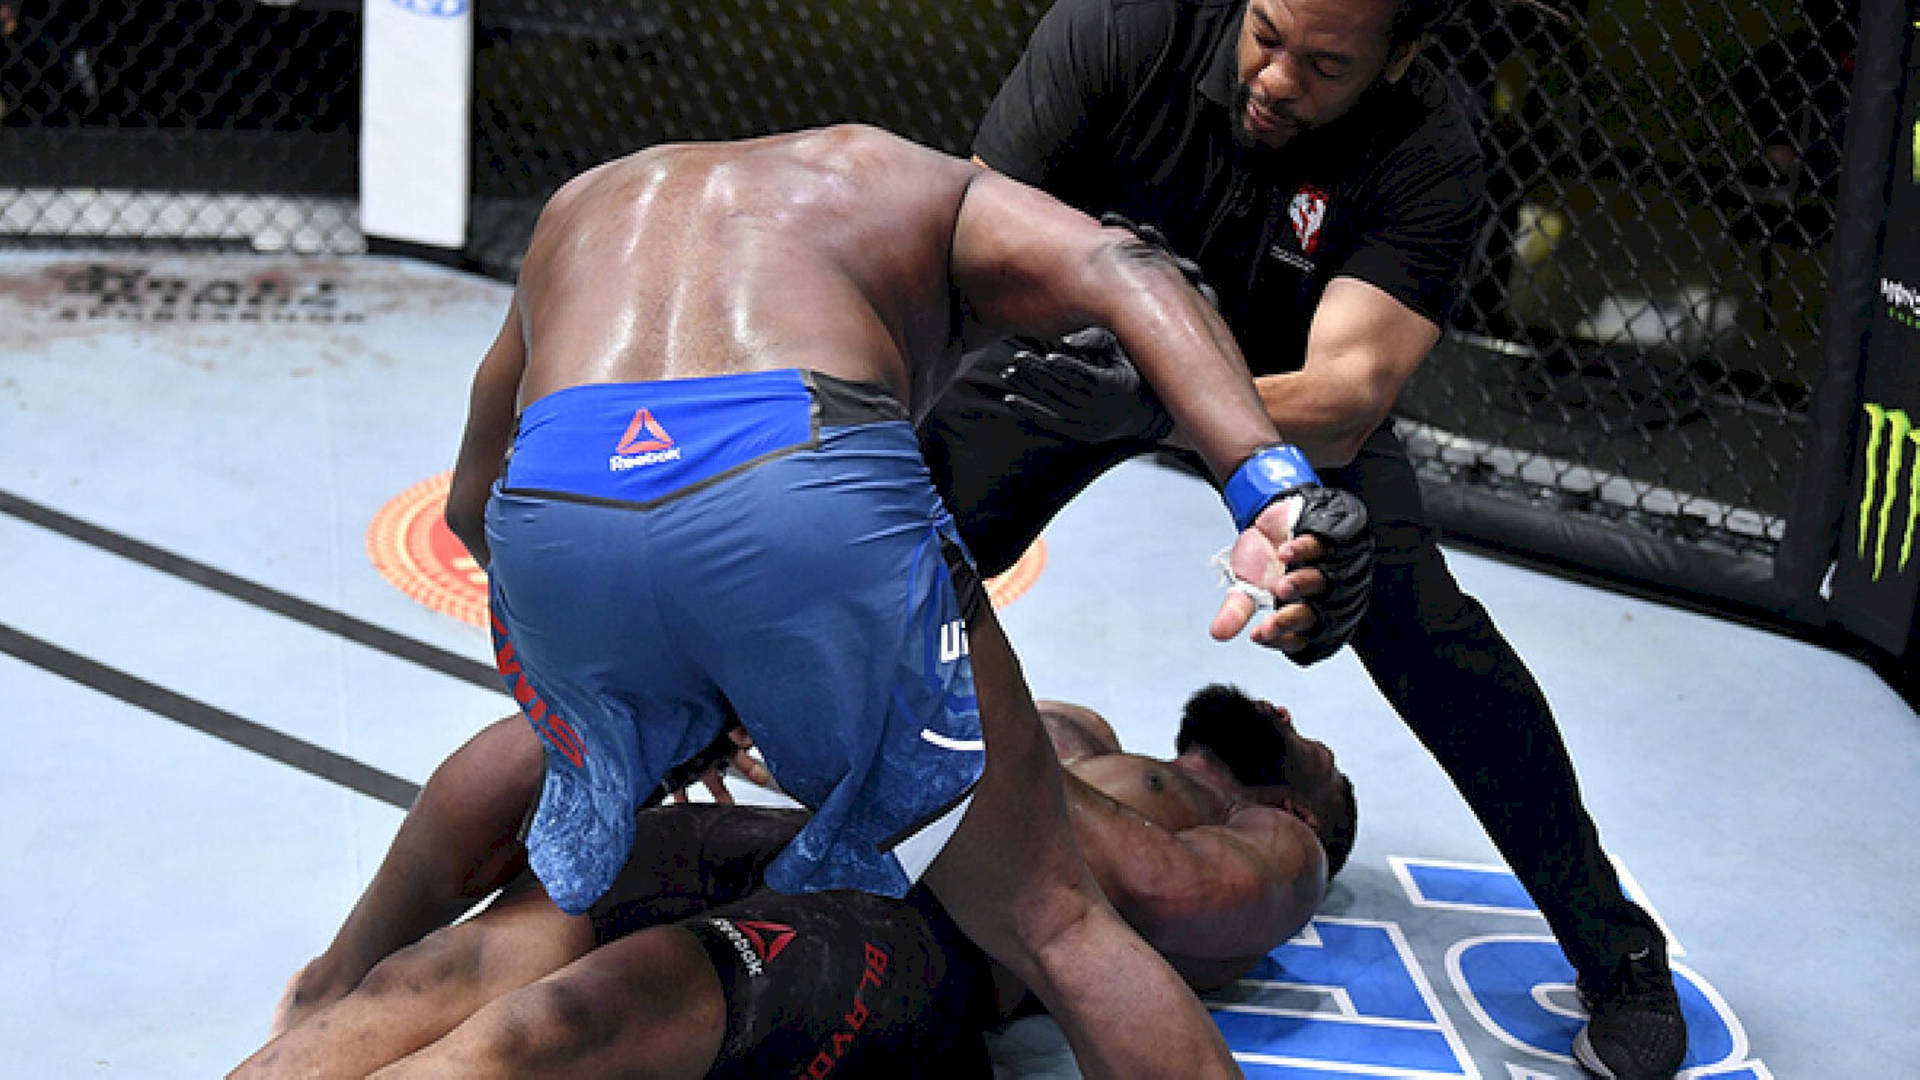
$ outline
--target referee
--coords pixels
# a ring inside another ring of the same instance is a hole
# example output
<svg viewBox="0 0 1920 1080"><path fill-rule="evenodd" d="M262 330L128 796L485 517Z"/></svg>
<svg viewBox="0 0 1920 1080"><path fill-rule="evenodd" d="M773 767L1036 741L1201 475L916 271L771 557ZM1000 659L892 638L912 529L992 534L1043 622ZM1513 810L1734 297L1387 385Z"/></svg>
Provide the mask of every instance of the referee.
<svg viewBox="0 0 1920 1080"><path fill-rule="evenodd" d="M1626 899L1580 796L1574 771L1544 693L1480 604L1457 586L1423 517L1413 469L1387 417L1402 387L1437 340L1480 221L1485 167L1466 112L1418 50L1456 0L1057 0L992 103L972 146L977 161L1094 214L1114 212L1159 231L1173 251L1194 261L1245 354L1268 412L1284 438L1304 448L1327 485L1359 493L1369 508L1377 556L1371 603L1350 641L1375 683L1449 775L1546 917L1574 968L1590 1017L1572 1049L1583 1066L1605 1077L1671 1077L1685 1057L1685 1032L1660 932L1645 911ZM1065 502L1118 461L1164 448L1174 426L1108 336L1089 331L1052 343L1006 341L983 350L922 426L926 457L984 574L1006 570ZM1347 635L1332 626L1301 663L1335 652Z"/></svg>

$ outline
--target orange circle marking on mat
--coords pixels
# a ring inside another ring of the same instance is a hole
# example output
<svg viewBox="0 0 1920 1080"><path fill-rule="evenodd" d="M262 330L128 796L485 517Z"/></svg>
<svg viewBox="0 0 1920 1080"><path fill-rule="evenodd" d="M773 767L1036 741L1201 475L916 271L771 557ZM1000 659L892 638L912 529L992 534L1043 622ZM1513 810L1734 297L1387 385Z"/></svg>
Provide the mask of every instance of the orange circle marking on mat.
<svg viewBox="0 0 1920 1080"><path fill-rule="evenodd" d="M484 629L488 624L487 577L444 523L444 509L452 475L448 471L414 485L387 503L372 519L366 534L366 546L371 561L388 582L425 606Z"/></svg>
<svg viewBox="0 0 1920 1080"><path fill-rule="evenodd" d="M1037 537L1011 568L999 575L988 579L985 584L992 605L997 610L1005 607L1027 591L1041 574L1046 562L1046 550L1044 538Z"/></svg>
<svg viewBox="0 0 1920 1080"><path fill-rule="evenodd" d="M366 548L373 565L389 583L425 606L485 629L488 624L487 577L444 523L444 509L452 474L447 471L416 484L391 500L376 513L366 532ZM1044 541L1038 538L1009 570L985 583L995 609L1004 608L1029 589L1042 572L1046 558Z"/></svg>

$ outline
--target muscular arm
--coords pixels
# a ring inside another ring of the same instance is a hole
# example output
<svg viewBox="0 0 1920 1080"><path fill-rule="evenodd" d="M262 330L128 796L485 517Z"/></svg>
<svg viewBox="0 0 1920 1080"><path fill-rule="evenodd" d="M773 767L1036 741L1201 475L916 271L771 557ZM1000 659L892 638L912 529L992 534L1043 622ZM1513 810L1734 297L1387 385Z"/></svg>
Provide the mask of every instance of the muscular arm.
<svg viewBox="0 0 1920 1080"><path fill-rule="evenodd" d="M1222 823L1169 828L1120 803L1069 772L1064 776L1071 819L1080 848L1110 901L1128 922L1190 977L1227 979L1298 931L1310 918L1325 892L1325 856L1305 824L1282 810L1259 805L1238 808Z"/></svg>
<svg viewBox="0 0 1920 1080"><path fill-rule="evenodd" d="M484 527L485 506L494 482L499 478L515 420L517 393L525 367L525 349L516 293L497 338L481 362L471 389L468 417L451 484L445 515L447 524L483 568L490 562Z"/></svg>
<svg viewBox="0 0 1920 1080"><path fill-rule="evenodd" d="M1336 277L1325 289L1309 330L1305 364L1299 371L1257 377L1253 381L1268 418L1287 439L1302 447L1316 465L1337 466L1348 463L1368 436L1385 420L1403 387L1439 338L1440 327L1377 286L1356 277ZM992 167L976 154L972 163L986 170Z"/></svg>
<svg viewBox="0 0 1920 1080"><path fill-rule="evenodd" d="M1439 327L1376 286L1354 277L1338 277L1328 284L1310 325L1305 362L1299 371L1256 378L1255 384L1269 417L1320 466L1339 466L1350 461L1368 435L1384 421L1405 384L1439 337Z"/></svg>
<svg viewBox="0 0 1920 1080"><path fill-rule="evenodd" d="M1230 330L1169 259L1122 229L1109 229L1044 194L986 170L973 179L955 225L952 273L975 318L992 327L1048 338L1090 324L1110 328L1219 480L1224 478L1257 447L1279 438L1259 401Z"/></svg>

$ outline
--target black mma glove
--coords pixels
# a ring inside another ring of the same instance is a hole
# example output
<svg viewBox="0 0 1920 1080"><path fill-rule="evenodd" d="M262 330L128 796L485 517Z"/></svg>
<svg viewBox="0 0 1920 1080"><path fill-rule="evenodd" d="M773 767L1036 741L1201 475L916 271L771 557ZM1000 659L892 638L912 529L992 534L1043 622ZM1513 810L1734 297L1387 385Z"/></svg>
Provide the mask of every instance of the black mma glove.
<svg viewBox="0 0 1920 1080"><path fill-rule="evenodd" d="M1374 548L1365 504L1351 492L1324 487L1297 446L1277 444L1260 449L1234 471L1221 492L1238 528L1245 531L1273 501L1297 495L1303 502L1292 529L1294 535L1316 535L1326 549L1321 559L1311 564L1326 577L1326 588L1316 596L1300 598L1317 616L1314 626L1305 634L1306 647L1286 654L1297 664L1305 667L1337 652L1352 635L1367 610L1371 591Z"/></svg>
<svg viewBox="0 0 1920 1080"><path fill-rule="evenodd" d="M1031 338L1016 338L1014 360L1002 372L1006 403L1042 427L1084 443L1130 440L1157 441L1173 431L1173 420L1110 330L1100 327L1089 327L1067 334L1051 345ZM1152 225L1137 224L1119 213L1108 212L1099 219L1104 226L1126 229L1167 255L1195 289L1217 310L1218 295L1204 280L1197 262L1177 254L1163 233Z"/></svg>
<svg viewBox="0 0 1920 1080"><path fill-rule="evenodd" d="M1141 240L1159 249L1167 255L1195 289L1218 311L1219 303L1217 291L1205 281L1199 263L1177 253L1162 231L1150 224L1139 224L1116 212L1109 211L1100 216L1101 225L1110 227L1125 228Z"/></svg>
<svg viewBox="0 0 1920 1080"><path fill-rule="evenodd" d="M1293 532L1318 536L1328 550L1321 560L1312 565L1328 577L1326 591L1304 600L1318 617L1303 649L1286 655L1298 665L1307 666L1334 654L1351 638L1369 607L1373 568L1374 544L1364 504L1352 492L1312 485L1299 489L1305 501Z"/></svg>
<svg viewBox="0 0 1920 1080"><path fill-rule="evenodd" d="M1110 331L1100 327L1089 327L1067 334L1051 345L1031 338L1015 338L1015 355L1001 373L1006 403L1038 426L1083 443L1129 440L1155 441L1172 431L1175 423Z"/></svg>

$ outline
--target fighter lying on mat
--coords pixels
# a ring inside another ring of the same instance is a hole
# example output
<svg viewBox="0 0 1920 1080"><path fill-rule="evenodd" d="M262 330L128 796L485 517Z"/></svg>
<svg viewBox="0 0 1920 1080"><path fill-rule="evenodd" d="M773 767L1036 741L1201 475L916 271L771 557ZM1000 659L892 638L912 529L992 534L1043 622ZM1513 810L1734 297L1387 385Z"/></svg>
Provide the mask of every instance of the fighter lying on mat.
<svg viewBox="0 0 1920 1080"><path fill-rule="evenodd" d="M899 901L853 892L783 895L765 888L759 873L797 829L803 812L763 807L679 806L641 811L639 825L649 838L590 916L568 917L523 872L485 912L394 952L396 926L421 932L519 864L512 829L539 787L539 750L525 724L509 720L485 730L434 773L368 891L328 950L295 978L278 1020L287 1028L241 1069L242 1075L360 1075L428 1046L404 1064L427 1071L457 1062L463 1075L523 1075L547 1066L599 1073L645 1061L702 1062L712 1075L990 1075L981 1031L1030 1005L1021 989L964 938L924 887ZM1352 845L1356 815L1351 786L1323 744L1300 737L1284 711L1226 687L1208 687L1187 702L1173 762L1126 754L1105 719L1081 706L1042 702L1041 714L1062 763L1074 835L1113 905L1198 989L1228 983L1305 924ZM635 962L630 941L662 934L692 936L709 962L673 971Z"/></svg>

